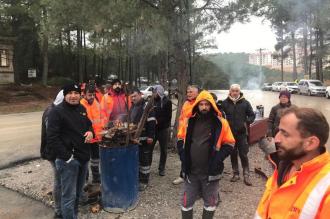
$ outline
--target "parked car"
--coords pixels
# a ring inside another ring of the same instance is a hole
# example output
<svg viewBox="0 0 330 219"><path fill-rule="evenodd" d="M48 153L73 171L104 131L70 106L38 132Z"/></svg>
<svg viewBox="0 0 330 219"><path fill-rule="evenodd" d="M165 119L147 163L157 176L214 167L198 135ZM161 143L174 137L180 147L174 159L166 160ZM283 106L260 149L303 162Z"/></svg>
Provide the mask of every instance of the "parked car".
<svg viewBox="0 0 330 219"><path fill-rule="evenodd" d="M291 93L298 93L298 84L294 82L283 82L282 87Z"/></svg>
<svg viewBox="0 0 330 219"><path fill-rule="evenodd" d="M152 96L153 86L141 86L139 90L141 91L142 95L143 98L146 99L150 98ZM168 91L165 91L164 93L167 97L168 95Z"/></svg>
<svg viewBox="0 0 330 219"><path fill-rule="evenodd" d="M272 85L272 91L280 91L281 86L283 82L274 82Z"/></svg>
<svg viewBox="0 0 330 219"><path fill-rule="evenodd" d="M318 95L325 96L326 92L326 88L322 83L321 81L317 80L309 80L301 79L298 84L299 94L306 94L310 96L314 95Z"/></svg>
<svg viewBox="0 0 330 219"><path fill-rule="evenodd" d="M325 95L327 99L330 99L330 86L328 86L327 88L326 86L326 91Z"/></svg>
<svg viewBox="0 0 330 219"><path fill-rule="evenodd" d="M270 83L265 83L263 84L261 89L264 91L271 91L272 89L272 84Z"/></svg>

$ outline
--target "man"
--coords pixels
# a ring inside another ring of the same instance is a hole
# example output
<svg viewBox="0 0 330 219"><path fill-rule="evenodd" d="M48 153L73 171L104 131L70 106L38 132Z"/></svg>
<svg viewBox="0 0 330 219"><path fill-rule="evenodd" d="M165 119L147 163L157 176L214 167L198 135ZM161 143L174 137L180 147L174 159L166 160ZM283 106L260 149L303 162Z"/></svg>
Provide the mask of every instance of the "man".
<svg viewBox="0 0 330 219"><path fill-rule="evenodd" d="M279 94L279 102L277 105L273 106L270 112L268 120L268 129L267 136L270 137L275 137L278 131L278 128L280 120L281 113L286 109L292 106L291 101L291 96L290 92L286 91L281 91Z"/></svg>
<svg viewBox="0 0 330 219"><path fill-rule="evenodd" d="M330 212L330 155L326 150L325 145L329 136L329 125L322 113L316 110L309 108L301 108L293 107L284 111L280 120L279 130L275 137L275 142L277 145L277 154L280 159L280 163L276 168L273 174L268 180L264 194L259 204L255 217L256 219L277 218L289 218L293 219L304 218L313 219L329 218Z"/></svg>
<svg viewBox="0 0 330 219"><path fill-rule="evenodd" d="M231 156L231 161L233 172L233 177L231 178L231 182L235 182L240 179L239 175L238 158L239 154L243 170L244 182L247 186L251 186L252 184L249 177L249 162L248 158L249 146L247 142L247 127L254 121L255 117L251 104L244 97L242 93L238 84L234 84L230 86L229 95L222 103L222 109L224 110L225 114L235 138L236 142L234 150Z"/></svg>
<svg viewBox="0 0 330 219"><path fill-rule="evenodd" d="M139 182L140 180L139 189L140 191L144 191L148 186L152 160L153 147L153 143L155 135L155 129L156 123L155 114L153 110L151 110L148 115L148 117L143 129L143 130L139 139L140 143L139 152L139 165L140 163L139 172ZM134 89L131 95L131 99L133 104L130 110L130 116L131 120L134 124L138 125L141 119L147 104L143 98L139 89Z"/></svg>
<svg viewBox="0 0 330 219"><path fill-rule="evenodd" d="M235 141L227 121L221 117L221 114L216 105L210 93L206 91L202 91L198 96L189 115L188 124L184 141L177 145L180 158L182 165L182 174L185 179L182 189L181 200L182 219L193 219L193 206L195 201L201 196L204 202L203 219L209 219L213 217L218 201L220 175L222 174L224 166L223 162L227 156L229 156L233 149Z"/></svg>
<svg viewBox="0 0 330 219"><path fill-rule="evenodd" d="M88 144L93 137L92 126L91 122L88 118L85 108L80 103L81 92L80 87L76 84L70 84L63 88L64 101L60 104L52 109L49 115L47 134L47 142L49 146L54 152L56 158L55 165L59 175L61 183L61 212L64 219L77 219L79 197L81 196L86 177L87 168L87 164L90 158L90 149Z"/></svg>
<svg viewBox="0 0 330 219"><path fill-rule="evenodd" d="M99 160L99 146L98 144L101 140L101 136L100 134L102 130L102 127L100 111L100 105L96 99L95 88L95 87L89 85L85 89L84 93L84 97L80 100L80 103L85 107L87 114L88 117L92 123L92 126L95 134L95 138L94 138L90 141L91 151L91 166L90 164L92 175L92 184L96 186L100 184Z"/></svg>
<svg viewBox="0 0 330 219"><path fill-rule="evenodd" d="M63 99L64 99L63 90L61 90L57 95L55 99L51 105L47 107L42 116L41 140L41 145L40 150L41 158L42 158L49 161L52 167L54 179L53 184L53 189L52 194L55 206L55 211L54 218L62 218L61 207L61 185L60 178L58 172L57 170L56 172L55 161L56 157L55 156L52 152L47 143L47 137L48 117L50 112L53 108L61 103L62 103Z"/></svg>
<svg viewBox="0 0 330 219"><path fill-rule="evenodd" d="M177 144L180 144L184 139L185 133L188 117L189 112L191 112L192 108L193 105L199 93L199 91L198 87L193 85L189 85L187 88L187 99L182 106L179 118L177 132ZM181 171L180 174L180 176L172 182L175 186L184 182L184 180L181 175Z"/></svg>
<svg viewBox="0 0 330 219"><path fill-rule="evenodd" d="M160 177L161 176L165 176L165 170L167 155L167 149L169 137L170 128L171 124L172 112L172 102L165 96L164 91L165 93L164 88L160 85L156 85L153 90L154 96L155 94L155 99L154 108L156 120L156 127L155 140L153 144L153 146L155 145L158 140L160 147L160 155L159 168L158 168Z"/></svg>
<svg viewBox="0 0 330 219"><path fill-rule="evenodd" d="M103 127L107 127L110 125L109 122L111 123L126 122L126 118L128 113L127 109L131 108L130 107L130 99L129 101L125 100L127 99L120 80L115 78L112 82L112 86L110 90L103 97L101 103L101 116Z"/></svg>

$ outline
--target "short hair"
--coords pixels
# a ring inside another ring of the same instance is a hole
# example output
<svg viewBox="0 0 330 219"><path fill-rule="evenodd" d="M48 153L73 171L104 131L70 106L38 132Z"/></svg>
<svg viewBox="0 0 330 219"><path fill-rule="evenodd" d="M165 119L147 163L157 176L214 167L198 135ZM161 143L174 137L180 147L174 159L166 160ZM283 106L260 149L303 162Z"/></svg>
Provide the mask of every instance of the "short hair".
<svg viewBox="0 0 330 219"><path fill-rule="evenodd" d="M198 94L200 91L199 87L196 85L188 85L187 87L187 91L189 89L197 89Z"/></svg>
<svg viewBox="0 0 330 219"><path fill-rule="evenodd" d="M233 89L239 89L240 90L241 89L239 84L233 84L230 86L230 90Z"/></svg>
<svg viewBox="0 0 330 219"><path fill-rule="evenodd" d="M315 109L309 108L302 108L293 106L283 111L281 118L286 115L293 114L297 117L299 121L298 120L297 128L301 136L304 137L316 136L320 141L320 148L324 148L329 136L329 125L324 115L319 111Z"/></svg>
<svg viewBox="0 0 330 219"><path fill-rule="evenodd" d="M96 90L95 86L91 85L87 86L86 86L84 91L85 95L87 92L92 93L96 92Z"/></svg>
<svg viewBox="0 0 330 219"><path fill-rule="evenodd" d="M217 97L215 93L211 92L210 93L211 95L215 102L216 102L218 98Z"/></svg>
<svg viewBox="0 0 330 219"><path fill-rule="evenodd" d="M138 88L133 88L131 92L131 94L135 93L136 91L138 94L142 94L142 93Z"/></svg>

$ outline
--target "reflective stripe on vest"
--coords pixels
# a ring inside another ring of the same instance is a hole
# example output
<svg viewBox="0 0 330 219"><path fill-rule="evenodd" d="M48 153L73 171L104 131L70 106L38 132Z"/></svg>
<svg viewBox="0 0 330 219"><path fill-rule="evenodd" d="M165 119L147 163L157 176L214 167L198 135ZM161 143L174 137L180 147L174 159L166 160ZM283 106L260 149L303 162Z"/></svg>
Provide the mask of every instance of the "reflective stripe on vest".
<svg viewBox="0 0 330 219"><path fill-rule="evenodd" d="M299 219L308 219L315 218L319 209L320 205L321 202L324 197L325 194L329 188L330 184L330 172L324 176L316 185L310 193L307 199L306 200L301 212Z"/></svg>

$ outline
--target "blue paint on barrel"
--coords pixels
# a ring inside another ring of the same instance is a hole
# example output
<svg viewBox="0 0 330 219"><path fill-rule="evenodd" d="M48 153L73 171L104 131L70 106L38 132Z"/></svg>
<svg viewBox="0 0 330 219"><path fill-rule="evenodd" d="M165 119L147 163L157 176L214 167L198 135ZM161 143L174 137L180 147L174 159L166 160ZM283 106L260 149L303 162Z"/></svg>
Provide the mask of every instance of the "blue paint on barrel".
<svg viewBox="0 0 330 219"><path fill-rule="evenodd" d="M135 208L137 204L138 200L138 176L139 166L138 145L128 145L130 146L118 147L100 147L100 157L101 179L102 204L104 210L111 212L119 213L128 211Z"/></svg>

